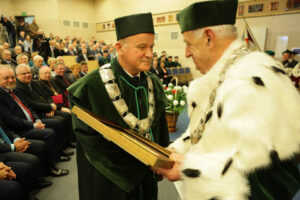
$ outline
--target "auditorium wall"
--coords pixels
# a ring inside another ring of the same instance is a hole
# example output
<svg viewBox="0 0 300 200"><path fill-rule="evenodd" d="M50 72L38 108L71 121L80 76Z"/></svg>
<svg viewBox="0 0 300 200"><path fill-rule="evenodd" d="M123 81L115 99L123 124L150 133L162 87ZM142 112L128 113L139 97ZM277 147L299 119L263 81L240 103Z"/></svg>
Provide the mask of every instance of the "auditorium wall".
<svg viewBox="0 0 300 200"><path fill-rule="evenodd" d="M142 0L144 1L136 0L95 0L95 22L101 22L110 21L117 17L142 12L151 12L155 14L180 10L190 4L198 0L187 0L183 1L179 0ZM270 49L275 51L277 36L289 36L288 48L296 47L300 47L300 28L299 24L300 14L293 14L259 17L254 17L246 19L250 27L267 27L267 33L264 50ZM171 24L173 25L155 26L155 31L157 34L157 39L155 43L154 51L160 54L162 50L167 50L168 55L179 56L181 62L185 66L191 66L193 75L194 78L200 76L200 73L194 69L192 60L184 58L184 51L185 45L182 38L178 24ZM100 32L96 33L96 38L101 38L110 43L114 43L116 40L115 31L107 31L105 32ZM239 33L239 38L241 38L245 28L245 22L241 19L237 19L236 25ZM179 32L177 40L171 40L170 36L171 32Z"/></svg>
<svg viewBox="0 0 300 200"><path fill-rule="evenodd" d="M94 36L98 39L102 39L109 43L116 43L115 31L96 32L96 23L108 21L112 21L114 18L126 15L143 12L151 12L154 14L177 11L198 0L132 0L1 0L0 14L9 15L21 15L22 12L26 12L29 15L35 15L40 28L44 30L46 34L52 32L63 37L67 35L74 36L74 35L82 37L87 40ZM296 47L300 47L300 27L298 22L300 18L300 13L293 14L270 16L246 18L250 27L267 27L267 34L264 49L276 50L277 36L288 36L288 48ZM182 38L178 24L155 26L155 30L157 34L154 51L160 54L162 50L166 50L169 55L176 55L180 57L180 61L185 66L190 66L194 77L200 76L199 72L195 71L191 59L184 58L184 51L185 45ZM74 21L90 23L88 29L76 28L72 26L68 27L63 26L63 20L68 20L72 23ZM240 39L245 26L243 19L237 19L236 25L238 29ZM172 32L178 32L178 39L172 40L170 36Z"/></svg>
<svg viewBox="0 0 300 200"><path fill-rule="evenodd" d="M0 13L1 14L9 16L21 16L22 12L26 12L28 16L29 15L35 15L37 23L42 30L47 34L51 32L55 34L64 37L68 35L72 37L75 35L88 39L95 33L94 2L93 0L1 0ZM73 21L77 21L80 22L80 28L73 28ZM63 20L69 20L71 24L70 27L63 26ZM82 28L82 22L89 22L88 28Z"/></svg>

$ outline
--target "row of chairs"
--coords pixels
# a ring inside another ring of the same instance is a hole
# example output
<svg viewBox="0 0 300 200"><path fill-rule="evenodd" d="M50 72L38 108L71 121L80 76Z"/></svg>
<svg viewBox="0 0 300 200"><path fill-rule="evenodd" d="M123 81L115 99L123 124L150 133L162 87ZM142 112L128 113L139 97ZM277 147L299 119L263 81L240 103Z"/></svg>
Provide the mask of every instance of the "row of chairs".
<svg viewBox="0 0 300 200"><path fill-rule="evenodd" d="M189 85L187 84L192 80L192 76L191 71L189 67L175 67L173 68L168 68L166 69L169 75L171 76L175 76L178 78L179 84ZM78 56L63 56L65 61L66 65L70 66L74 64L76 64L76 57ZM90 60L86 63L88 63L88 67L89 71L90 72L99 67L98 65L98 61L96 60Z"/></svg>
<svg viewBox="0 0 300 200"><path fill-rule="evenodd" d="M77 56L63 56L65 64L68 66L70 66L74 64L77 64L76 60ZM89 71L90 72L99 67L98 62L97 60L90 60L87 62Z"/></svg>
<svg viewBox="0 0 300 200"><path fill-rule="evenodd" d="M180 84L188 85L191 80L192 80L192 76L191 71L189 67L176 67L172 68L168 68L166 69L169 75L171 76L175 76L177 77Z"/></svg>

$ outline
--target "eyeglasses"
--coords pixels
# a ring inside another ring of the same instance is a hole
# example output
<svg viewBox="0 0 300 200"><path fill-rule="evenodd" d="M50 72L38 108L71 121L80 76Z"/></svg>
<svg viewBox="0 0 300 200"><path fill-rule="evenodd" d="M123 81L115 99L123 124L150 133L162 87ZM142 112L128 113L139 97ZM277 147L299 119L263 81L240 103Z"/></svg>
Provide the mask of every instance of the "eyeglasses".
<svg viewBox="0 0 300 200"><path fill-rule="evenodd" d="M19 73L19 75L27 75L32 73L30 72L26 72L22 73Z"/></svg>

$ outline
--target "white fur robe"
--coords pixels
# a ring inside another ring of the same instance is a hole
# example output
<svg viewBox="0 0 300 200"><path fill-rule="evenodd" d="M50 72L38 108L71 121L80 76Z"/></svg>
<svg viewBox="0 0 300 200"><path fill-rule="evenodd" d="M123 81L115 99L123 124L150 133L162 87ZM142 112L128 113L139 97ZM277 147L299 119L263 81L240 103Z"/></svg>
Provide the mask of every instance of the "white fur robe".
<svg viewBox="0 0 300 200"><path fill-rule="evenodd" d="M182 165L183 195L183 200L206 200L217 197L223 200L240 200L247 199L250 193L250 189L245 174L257 169L269 166L271 163L270 152L277 152L281 161L291 158L299 150L300 138L300 95L288 77L284 73L282 65L264 53L258 52L252 52L242 58L227 70L223 84L218 89L211 116L207 123L201 139L197 144L191 146L190 132L196 129L201 117L207 108L209 96L217 81L219 73L234 50L241 47L243 42L235 40L207 74L193 81L189 86L188 97L190 123L187 131L170 146L175 148L178 152L185 155L185 159Z"/></svg>

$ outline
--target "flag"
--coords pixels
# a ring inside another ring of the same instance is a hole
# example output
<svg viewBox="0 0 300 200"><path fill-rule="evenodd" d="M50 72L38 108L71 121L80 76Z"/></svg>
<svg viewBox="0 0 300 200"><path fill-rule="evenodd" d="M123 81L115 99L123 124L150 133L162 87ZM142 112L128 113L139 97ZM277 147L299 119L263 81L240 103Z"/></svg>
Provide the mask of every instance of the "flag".
<svg viewBox="0 0 300 200"><path fill-rule="evenodd" d="M257 50L259 50L259 48L254 38L253 38L248 26L247 25L246 23L245 28L242 36L242 40L246 43L247 47L248 48L254 51Z"/></svg>

